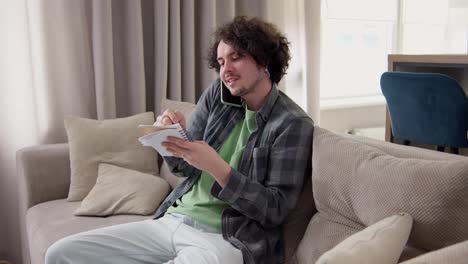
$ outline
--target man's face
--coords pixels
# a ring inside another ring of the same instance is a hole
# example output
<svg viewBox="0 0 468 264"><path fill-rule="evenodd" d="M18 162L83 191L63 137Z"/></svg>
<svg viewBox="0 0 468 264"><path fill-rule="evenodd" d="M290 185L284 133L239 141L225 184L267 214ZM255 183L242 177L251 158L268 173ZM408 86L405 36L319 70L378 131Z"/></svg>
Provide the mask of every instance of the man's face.
<svg viewBox="0 0 468 264"><path fill-rule="evenodd" d="M260 81L264 78L265 74L261 67L259 67L253 58L248 53L241 53L235 50L234 47L222 41L219 42L217 50L217 59L220 66L219 74L221 79L230 91L233 96L244 96L253 92Z"/></svg>

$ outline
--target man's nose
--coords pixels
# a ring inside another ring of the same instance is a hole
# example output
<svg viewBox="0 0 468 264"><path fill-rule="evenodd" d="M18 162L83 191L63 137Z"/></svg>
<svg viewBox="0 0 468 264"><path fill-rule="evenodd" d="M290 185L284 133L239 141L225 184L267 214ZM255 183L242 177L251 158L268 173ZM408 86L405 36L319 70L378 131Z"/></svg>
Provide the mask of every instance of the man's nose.
<svg viewBox="0 0 468 264"><path fill-rule="evenodd" d="M232 71L232 63L229 61L225 61L224 66L224 72L225 72L227 73Z"/></svg>

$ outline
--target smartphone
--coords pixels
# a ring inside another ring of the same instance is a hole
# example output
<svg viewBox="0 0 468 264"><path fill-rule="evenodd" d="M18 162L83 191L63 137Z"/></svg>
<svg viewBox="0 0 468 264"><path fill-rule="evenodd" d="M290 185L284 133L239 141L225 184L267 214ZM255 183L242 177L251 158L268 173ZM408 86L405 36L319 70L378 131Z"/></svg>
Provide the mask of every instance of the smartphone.
<svg viewBox="0 0 468 264"><path fill-rule="evenodd" d="M220 79L221 98L221 102L224 104L236 107L243 107L241 97L239 96L233 96L229 90L229 89L226 88L222 80Z"/></svg>

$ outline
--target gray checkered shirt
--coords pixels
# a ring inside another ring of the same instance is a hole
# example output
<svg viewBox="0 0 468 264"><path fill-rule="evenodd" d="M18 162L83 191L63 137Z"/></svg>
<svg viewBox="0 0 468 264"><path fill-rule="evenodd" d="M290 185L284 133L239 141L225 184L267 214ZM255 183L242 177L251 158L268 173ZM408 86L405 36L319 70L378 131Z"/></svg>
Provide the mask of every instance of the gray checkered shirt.
<svg viewBox="0 0 468 264"><path fill-rule="evenodd" d="M298 199L305 177L311 175L311 161L313 129L313 120L297 105L274 85L264 105L256 115L257 129L253 131L247 143L237 170L232 169L228 182L224 188L215 182L211 190L211 194L231 205L222 212L222 236L242 251L245 263L283 263L284 255L281 226L289 211L293 209ZM218 151L237 123L244 119L245 109L224 105L220 99L220 83L218 78L201 96L187 129L193 140L203 140ZM161 217L169 207L189 190L201 175L201 171L178 158L164 158L176 176L189 177L169 195L156 212L155 218Z"/></svg>

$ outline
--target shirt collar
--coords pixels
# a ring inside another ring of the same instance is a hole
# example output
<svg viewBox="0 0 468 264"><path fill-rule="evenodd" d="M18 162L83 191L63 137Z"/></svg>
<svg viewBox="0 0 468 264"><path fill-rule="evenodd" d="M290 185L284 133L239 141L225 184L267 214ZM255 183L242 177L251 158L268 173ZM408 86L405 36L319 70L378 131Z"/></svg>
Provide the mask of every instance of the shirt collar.
<svg viewBox="0 0 468 264"><path fill-rule="evenodd" d="M279 95L279 92L276 84L274 82L271 89L271 90L267 96L267 98L264 104L257 113L257 116L259 116L261 121L264 123L268 120L274 105Z"/></svg>
<svg viewBox="0 0 468 264"><path fill-rule="evenodd" d="M245 113L245 122L250 133L251 133L255 130L256 126L256 112L254 111L249 110L246 106L245 108L246 112Z"/></svg>

